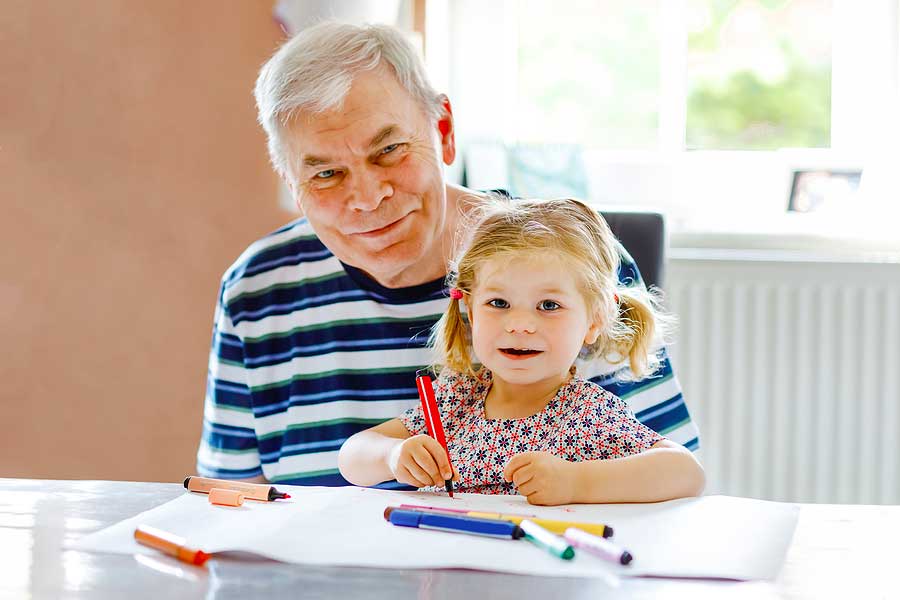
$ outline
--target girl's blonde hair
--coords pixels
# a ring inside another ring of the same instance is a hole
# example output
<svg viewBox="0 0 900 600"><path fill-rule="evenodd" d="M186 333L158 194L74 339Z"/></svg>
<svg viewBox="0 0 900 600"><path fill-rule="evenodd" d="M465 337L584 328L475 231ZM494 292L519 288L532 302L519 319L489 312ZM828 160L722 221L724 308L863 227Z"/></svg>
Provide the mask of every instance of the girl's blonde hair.
<svg viewBox="0 0 900 600"><path fill-rule="evenodd" d="M570 261L591 315L599 315L605 325L595 343L583 350L583 358L602 357L612 364L628 361L632 373L623 377L640 379L654 372L660 363L656 345L661 344L674 320L659 309L659 290L649 291L642 286L627 287L619 285L620 245L599 213L582 202L574 199L536 200L514 200L504 197L491 196L486 200L478 198L465 218L468 222L460 229L465 233L455 258L451 263L447 283L468 298L474 290L479 269L489 260L526 254L552 252ZM460 307L460 299L451 297L449 308L433 328L430 341L434 351L436 370L445 367L458 372L474 374L470 331L467 316Z"/></svg>

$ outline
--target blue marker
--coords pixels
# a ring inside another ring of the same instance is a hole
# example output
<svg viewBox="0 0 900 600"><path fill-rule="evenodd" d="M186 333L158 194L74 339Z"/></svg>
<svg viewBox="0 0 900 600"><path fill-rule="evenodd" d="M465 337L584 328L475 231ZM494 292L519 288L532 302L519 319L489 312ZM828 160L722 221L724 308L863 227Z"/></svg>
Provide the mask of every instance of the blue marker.
<svg viewBox="0 0 900 600"><path fill-rule="evenodd" d="M384 512L384 517L394 525L461 533L507 539L519 539L525 536L523 530L513 522L497 519L487 519L402 509L394 507L387 507Z"/></svg>

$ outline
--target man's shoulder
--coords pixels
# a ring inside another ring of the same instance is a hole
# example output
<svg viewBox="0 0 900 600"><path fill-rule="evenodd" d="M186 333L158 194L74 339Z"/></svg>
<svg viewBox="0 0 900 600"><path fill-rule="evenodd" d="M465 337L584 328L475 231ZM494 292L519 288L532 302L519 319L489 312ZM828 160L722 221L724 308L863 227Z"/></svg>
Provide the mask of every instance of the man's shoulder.
<svg viewBox="0 0 900 600"><path fill-rule="evenodd" d="M643 279L638 269L636 262L621 242L616 238L616 245L619 256L620 262L617 274L617 278L620 285L627 287L640 287L644 286Z"/></svg>
<svg viewBox="0 0 900 600"><path fill-rule="evenodd" d="M304 262L317 261L329 258L333 255L324 245L315 233L305 217L301 217L285 225L250 244L226 271L222 280L228 288L239 280L255 276L288 265L294 265Z"/></svg>

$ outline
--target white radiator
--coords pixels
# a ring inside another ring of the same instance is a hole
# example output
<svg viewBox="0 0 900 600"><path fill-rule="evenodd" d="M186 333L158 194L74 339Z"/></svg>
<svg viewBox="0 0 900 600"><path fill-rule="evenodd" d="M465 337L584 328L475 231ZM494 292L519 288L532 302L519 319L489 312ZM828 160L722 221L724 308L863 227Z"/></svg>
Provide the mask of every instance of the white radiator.
<svg viewBox="0 0 900 600"><path fill-rule="evenodd" d="M792 257L738 256L680 250L670 257L665 285L668 305L681 321L671 350L674 367L683 387L687 404L701 431L701 458L708 476L708 492L795 502L900 504L900 263L848 263Z"/></svg>

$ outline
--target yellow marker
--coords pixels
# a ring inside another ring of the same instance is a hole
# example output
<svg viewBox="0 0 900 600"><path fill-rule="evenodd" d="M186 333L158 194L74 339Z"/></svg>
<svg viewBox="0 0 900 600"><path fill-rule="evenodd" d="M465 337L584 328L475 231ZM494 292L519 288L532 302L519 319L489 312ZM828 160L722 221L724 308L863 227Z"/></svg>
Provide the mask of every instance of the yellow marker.
<svg viewBox="0 0 900 600"><path fill-rule="evenodd" d="M469 517L508 520L520 526L522 520L527 519L553 533L561 535L569 528L576 528L600 537L609 538L613 536L613 528L607 525L598 523L586 523L538 518L531 515L524 515L497 513L452 509L402 504L401 508L416 510L457 514L464 514Z"/></svg>
<svg viewBox="0 0 900 600"><path fill-rule="evenodd" d="M497 513L473 512L469 512L468 516L480 518L487 518L507 520L519 525L522 521L526 519L550 532L561 535L569 528L574 527L600 537L612 537L612 528L602 524L593 524L538 518Z"/></svg>

